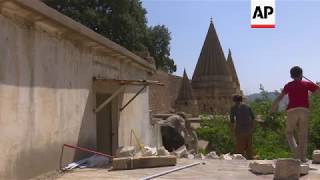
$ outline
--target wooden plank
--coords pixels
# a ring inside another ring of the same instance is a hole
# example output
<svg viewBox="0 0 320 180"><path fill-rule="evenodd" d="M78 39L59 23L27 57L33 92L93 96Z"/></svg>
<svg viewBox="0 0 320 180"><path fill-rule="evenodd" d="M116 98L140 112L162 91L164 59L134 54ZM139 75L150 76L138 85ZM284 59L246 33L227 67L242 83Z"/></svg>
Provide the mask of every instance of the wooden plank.
<svg viewBox="0 0 320 180"><path fill-rule="evenodd" d="M129 169L148 168L158 167L171 166L175 166L177 162L177 160L176 156L175 156L169 155L171 156L158 156L138 157L132 157L134 158L128 157L118 158L114 158L112 162L112 170L125 170Z"/></svg>
<svg viewBox="0 0 320 180"><path fill-rule="evenodd" d="M112 96L111 96L105 101L100 105L98 105L100 106L93 111L96 113L98 112L110 102L119 94L124 91L124 90L126 86L121 86L123 87L120 87L117 91L112 94Z"/></svg>

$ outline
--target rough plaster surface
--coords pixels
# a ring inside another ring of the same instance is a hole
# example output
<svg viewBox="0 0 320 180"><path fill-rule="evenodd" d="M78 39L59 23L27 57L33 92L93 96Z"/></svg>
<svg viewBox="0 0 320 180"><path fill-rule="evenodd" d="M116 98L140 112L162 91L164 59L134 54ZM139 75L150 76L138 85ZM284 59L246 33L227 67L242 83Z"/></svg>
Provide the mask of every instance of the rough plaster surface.
<svg viewBox="0 0 320 180"><path fill-rule="evenodd" d="M84 48L66 38L56 37L43 31L29 24L0 15L0 128L0 179L26 179L59 168L59 161L62 144L66 143L79 145L94 149L96 145L96 128L95 115L93 111L95 103L95 93L93 87L92 77L98 75L108 78L138 79L145 77L147 73L130 64L121 62L106 55L100 55ZM119 131L119 144L128 145L128 130L133 129L139 134L143 143L148 144L152 142L152 128L149 123L148 102L148 88L131 104L120 114ZM125 92L120 104L124 104L135 93L136 87L130 87ZM72 161L76 154L71 150L65 150L63 162Z"/></svg>

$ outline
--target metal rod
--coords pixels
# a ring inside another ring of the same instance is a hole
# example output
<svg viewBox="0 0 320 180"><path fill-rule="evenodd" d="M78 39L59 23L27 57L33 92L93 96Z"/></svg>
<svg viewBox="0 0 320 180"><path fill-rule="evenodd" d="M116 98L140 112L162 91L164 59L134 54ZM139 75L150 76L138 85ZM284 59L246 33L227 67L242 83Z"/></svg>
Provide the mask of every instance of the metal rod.
<svg viewBox="0 0 320 180"><path fill-rule="evenodd" d="M81 151L88 152L98 155L110 158L114 158L112 157L114 156L106 154L99 152L95 151L85 148L71 145L67 144L62 145L70 148L77 149Z"/></svg>
<svg viewBox="0 0 320 180"><path fill-rule="evenodd" d="M130 100L122 107L120 108L120 112L121 111L127 107L141 92L146 88L146 85L144 85Z"/></svg>
<svg viewBox="0 0 320 180"><path fill-rule="evenodd" d="M308 78L304 76L303 77L303 78L316 85L320 87L319 85Z"/></svg>
<svg viewBox="0 0 320 180"><path fill-rule="evenodd" d="M123 86L121 87L115 92L105 101L94 110L95 114L96 113L98 112L110 102L119 94L124 90L126 86Z"/></svg>
<svg viewBox="0 0 320 180"><path fill-rule="evenodd" d="M202 163L200 162L196 162L198 163L193 163L188 165L179 167L169 170L156 174L140 179L143 180L148 180L158 177L171 173L177 171L188 168L199 165L200 164Z"/></svg>

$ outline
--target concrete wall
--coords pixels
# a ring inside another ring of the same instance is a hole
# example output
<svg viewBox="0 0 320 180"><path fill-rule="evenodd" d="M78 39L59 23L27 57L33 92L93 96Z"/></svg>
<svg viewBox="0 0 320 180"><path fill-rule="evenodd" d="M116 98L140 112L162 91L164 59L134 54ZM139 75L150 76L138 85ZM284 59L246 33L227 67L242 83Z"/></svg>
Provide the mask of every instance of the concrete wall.
<svg viewBox="0 0 320 180"><path fill-rule="evenodd" d="M92 111L95 107L95 93L96 89L92 81L92 77L98 75L106 78L125 79L138 79L147 77L147 73L133 64L127 63L104 54L99 54L92 50L82 47L80 43L75 43L67 37L61 37L45 32L43 29L21 19L9 18L0 14L0 145L0 179L26 179L59 168L59 161L61 149L63 143L75 144L94 149L96 145L96 128L95 115ZM125 145L129 143L128 137L131 129L135 130L145 144L153 144L152 128L149 123L148 100L148 88L120 114L119 127L119 145ZM136 91L138 87L128 87L121 99L119 106L128 101ZM64 156L64 162L69 162L73 160L74 156L73 150L66 150Z"/></svg>

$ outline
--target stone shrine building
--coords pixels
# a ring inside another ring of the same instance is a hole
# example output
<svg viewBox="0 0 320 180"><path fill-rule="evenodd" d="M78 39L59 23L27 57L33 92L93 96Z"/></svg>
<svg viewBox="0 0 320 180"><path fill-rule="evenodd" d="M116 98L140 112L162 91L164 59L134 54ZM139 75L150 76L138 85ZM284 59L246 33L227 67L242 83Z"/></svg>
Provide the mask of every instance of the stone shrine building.
<svg viewBox="0 0 320 180"><path fill-rule="evenodd" d="M227 113L232 105L232 96L235 94L242 94L240 89L240 85L234 65L230 50L226 61L216 30L211 20L208 32L197 63L192 79L191 86L192 84L193 94L197 101L199 110L201 114L217 112L218 113Z"/></svg>

